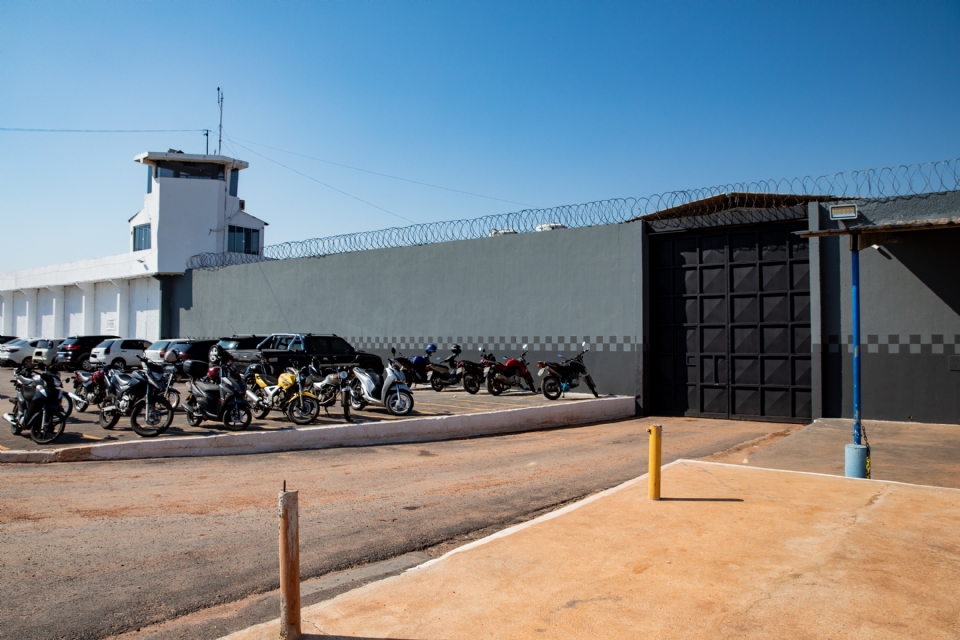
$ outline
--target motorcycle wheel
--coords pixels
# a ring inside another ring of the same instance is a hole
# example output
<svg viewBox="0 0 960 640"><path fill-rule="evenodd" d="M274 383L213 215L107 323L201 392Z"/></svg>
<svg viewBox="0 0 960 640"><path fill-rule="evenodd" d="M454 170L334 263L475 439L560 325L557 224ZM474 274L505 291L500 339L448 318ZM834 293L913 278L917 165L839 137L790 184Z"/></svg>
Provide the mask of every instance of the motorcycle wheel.
<svg viewBox="0 0 960 640"><path fill-rule="evenodd" d="M595 383L590 375L585 375L584 379L588 387L596 398L600 397L597 391Z"/></svg>
<svg viewBox="0 0 960 640"><path fill-rule="evenodd" d="M444 386L437 377L431 377L430 384L434 391L439 392L443 391Z"/></svg>
<svg viewBox="0 0 960 640"><path fill-rule="evenodd" d="M316 418L319 411L319 404L312 398L292 399L286 409L286 414L289 420L295 424L300 425L305 425L310 423Z"/></svg>
<svg viewBox="0 0 960 640"><path fill-rule="evenodd" d="M88 407L90 403L85 400L81 400L77 401L74 401L74 406L78 412L85 412ZM80 392L76 391L75 392L77 396L83 398L84 396Z"/></svg>
<svg viewBox="0 0 960 640"><path fill-rule="evenodd" d="M257 386L255 393L258 399L257 403L252 406L252 412L254 417L259 420L264 419L270 413L271 409L265 398L261 389Z"/></svg>
<svg viewBox="0 0 960 640"><path fill-rule="evenodd" d="M487 378L486 384L487 390L491 395L498 396L504 391L504 387L492 377L492 375Z"/></svg>
<svg viewBox="0 0 960 640"><path fill-rule="evenodd" d="M249 425L252 419L252 415L251 410L247 407L241 406L234 404L230 409L224 413L223 422L224 427L230 431L242 431Z"/></svg>
<svg viewBox="0 0 960 640"><path fill-rule="evenodd" d="M176 409L180 406L181 402L181 397L179 391L171 387L165 392L164 397L170 406L172 411L176 411Z"/></svg>
<svg viewBox="0 0 960 640"><path fill-rule="evenodd" d="M479 383L475 376L471 374L468 374L463 377L463 386L465 391L471 395L475 395L479 391L480 387Z"/></svg>
<svg viewBox="0 0 960 640"><path fill-rule="evenodd" d="M64 415L64 419L69 418L72 413L74 409L74 402L68 393L64 392L61 396L60 405L63 411Z"/></svg>
<svg viewBox="0 0 960 640"><path fill-rule="evenodd" d="M120 413L118 409L114 409L108 414L101 408L99 415L99 423L102 429L112 430L119 420L120 416ZM101 406L116 406L119 402L115 396L110 395L105 398L101 404Z"/></svg>
<svg viewBox="0 0 960 640"><path fill-rule="evenodd" d="M173 411L168 402L162 397L153 399L152 412L148 412L146 401L141 399L135 406L130 417L131 427L140 437L155 437L164 432L171 424L173 417Z"/></svg>
<svg viewBox="0 0 960 640"><path fill-rule="evenodd" d="M549 400L556 400L560 398L562 394L562 390L559 379L554 376L548 376L543 379L542 392L545 398Z"/></svg>
<svg viewBox="0 0 960 640"><path fill-rule="evenodd" d="M528 373L524 380L528 386L529 390L535 394L539 393L539 389L536 386L531 375Z"/></svg>
<svg viewBox="0 0 960 640"><path fill-rule="evenodd" d="M350 399L351 409L354 411L362 411L367 404L356 385L350 388Z"/></svg>
<svg viewBox="0 0 960 640"><path fill-rule="evenodd" d="M386 405L387 410L393 415L398 416L406 416L412 411L414 404L414 400L412 394L402 390L390 392L387 398Z"/></svg>
<svg viewBox="0 0 960 640"><path fill-rule="evenodd" d="M184 405L184 409L187 416L187 421L190 426L196 427L200 425L204 419L199 409L195 404L191 404L189 401Z"/></svg>
<svg viewBox="0 0 960 640"><path fill-rule="evenodd" d="M17 423L17 424L10 423L11 434L18 436L22 433L22 428L19 424L20 418L20 414L18 410L13 411L13 415Z"/></svg>
<svg viewBox="0 0 960 640"><path fill-rule="evenodd" d="M35 420L30 432L30 436L33 441L38 444L48 444L54 442L63 432L65 427L66 419L62 412L54 411L47 414L48 420L46 425L43 424L43 415L40 420Z"/></svg>

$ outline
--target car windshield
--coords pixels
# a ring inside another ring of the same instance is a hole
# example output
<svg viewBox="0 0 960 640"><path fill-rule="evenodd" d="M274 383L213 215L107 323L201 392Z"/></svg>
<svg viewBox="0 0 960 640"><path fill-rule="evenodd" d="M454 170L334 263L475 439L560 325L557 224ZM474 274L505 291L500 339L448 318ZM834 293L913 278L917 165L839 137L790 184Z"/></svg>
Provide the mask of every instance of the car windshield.
<svg viewBox="0 0 960 640"><path fill-rule="evenodd" d="M51 348L52 344L51 341L44 340L40 340L36 345L38 349L46 349Z"/></svg>
<svg viewBox="0 0 960 640"><path fill-rule="evenodd" d="M151 344L148 348L148 350L162 350L166 348L170 341L159 341Z"/></svg>
<svg viewBox="0 0 960 640"><path fill-rule="evenodd" d="M221 348L228 350L233 349L238 349L240 342L239 340L222 340L218 343Z"/></svg>
<svg viewBox="0 0 960 640"><path fill-rule="evenodd" d="M167 350L173 350L177 351L181 353L186 353L190 347L190 343L171 343Z"/></svg>
<svg viewBox="0 0 960 640"><path fill-rule="evenodd" d="M256 349L261 341L262 339L259 337L251 337L239 339L237 348L242 349Z"/></svg>
<svg viewBox="0 0 960 640"><path fill-rule="evenodd" d="M100 349L105 349L111 346L114 341L114 340L110 339L112 340L105 340L99 343L95 348Z"/></svg>
<svg viewBox="0 0 960 640"><path fill-rule="evenodd" d="M331 349L331 353L338 354L348 354L353 352L352 348L344 339L337 337L333 337L330 339Z"/></svg>
<svg viewBox="0 0 960 640"><path fill-rule="evenodd" d="M9 342L4 345L6 347L19 347L28 344L28 341L24 339L18 339Z"/></svg>

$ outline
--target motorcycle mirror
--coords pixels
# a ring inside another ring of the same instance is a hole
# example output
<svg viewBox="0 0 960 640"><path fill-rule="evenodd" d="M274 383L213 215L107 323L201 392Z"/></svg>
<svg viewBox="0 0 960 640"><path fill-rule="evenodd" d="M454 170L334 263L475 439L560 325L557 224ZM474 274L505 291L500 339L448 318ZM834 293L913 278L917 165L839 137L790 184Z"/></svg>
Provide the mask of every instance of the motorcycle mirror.
<svg viewBox="0 0 960 640"><path fill-rule="evenodd" d="M396 353L396 349L395 348L391 348L391 352L395 357Z"/></svg>
<svg viewBox="0 0 960 640"><path fill-rule="evenodd" d="M562 358L564 357L563 354L558 354L557 356L558 358Z"/></svg>
<svg viewBox="0 0 960 640"><path fill-rule="evenodd" d="M502 358L503 360L507 360L508 359L507 356L503 356Z"/></svg>
<svg viewBox="0 0 960 640"><path fill-rule="evenodd" d="M528 344L524 343L522 346L522 349L526 350L528 348Z"/></svg>
<svg viewBox="0 0 960 640"><path fill-rule="evenodd" d="M586 342L584 341L583 341L581 346L585 349L587 346Z"/></svg>

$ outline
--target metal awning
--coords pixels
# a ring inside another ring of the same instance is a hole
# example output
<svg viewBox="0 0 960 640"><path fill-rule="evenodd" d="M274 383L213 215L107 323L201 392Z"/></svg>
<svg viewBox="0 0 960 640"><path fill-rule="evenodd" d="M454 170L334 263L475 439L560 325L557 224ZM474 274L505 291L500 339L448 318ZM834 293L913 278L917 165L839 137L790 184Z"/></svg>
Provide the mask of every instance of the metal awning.
<svg viewBox="0 0 960 640"><path fill-rule="evenodd" d="M944 218L902 221L870 225L853 225L845 228L815 231L799 231L794 233L800 237L806 238L861 234L896 233L910 231L917 231L956 227L960 227L960 217L946 217Z"/></svg>

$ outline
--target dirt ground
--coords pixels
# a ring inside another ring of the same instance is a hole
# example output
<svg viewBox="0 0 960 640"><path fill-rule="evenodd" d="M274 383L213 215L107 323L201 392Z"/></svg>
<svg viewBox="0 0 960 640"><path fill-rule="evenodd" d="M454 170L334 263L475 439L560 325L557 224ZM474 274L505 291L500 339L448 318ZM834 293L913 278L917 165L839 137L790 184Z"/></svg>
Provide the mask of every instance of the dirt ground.
<svg viewBox="0 0 960 640"><path fill-rule="evenodd" d="M637 476L646 471L649 418L567 429L435 443L324 450L246 456L0 466L0 602L17 604L0 608L0 638L99 638L125 632L148 638L214 638L276 616L276 605L254 595L278 587L276 499L283 482L300 492L302 577L306 579L422 553L435 554ZM705 456L796 427L767 423L672 418L655 420L664 425L664 461ZM161 629L145 627L203 609L216 612L216 605L232 607L230 616L209 615L183 625L171 623ZM328 592L317 586L314 602Z"/></svg>

